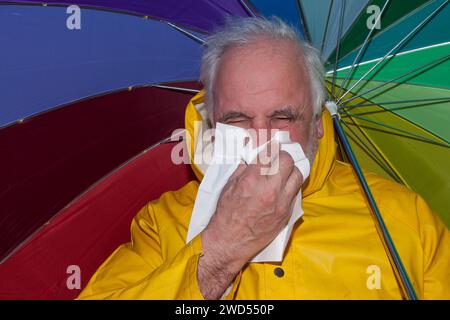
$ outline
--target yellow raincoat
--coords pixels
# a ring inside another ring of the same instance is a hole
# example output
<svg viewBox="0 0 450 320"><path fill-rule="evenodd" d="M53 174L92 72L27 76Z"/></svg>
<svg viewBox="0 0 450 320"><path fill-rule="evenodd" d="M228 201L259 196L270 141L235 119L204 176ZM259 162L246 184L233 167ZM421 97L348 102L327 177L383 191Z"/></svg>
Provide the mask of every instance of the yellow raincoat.
<svg viewBox="0 0 450 320"><path fill-rule="evenodd" d="M227 299L402 299L401 293L356 177L349 165L335 159L335 145L330 114L325 110L323 117L325 134L319 145L319 150L308 181L302 188L304 215L295 226L282 263L250 263L237 275ZM203 299L198 287L196 274L199 257L202 253L201 237L197 236L189 244L184 243L199 183L192 180L178 191L164 193L158 200L150 202L138 212L131 225L131 242L121 246L102 264L79 297L87 299ZM450 299L450 233L440 220L434 215L421 197L400 185L367 172L366 177L395 244L418 295L422 299ZM191 100L186 110L186 129L193 134L193 121L203 119L195 107L201 104L203 97L201 93ZM202 173L198 166L192 165L196 174L201 180Z"/></svg>

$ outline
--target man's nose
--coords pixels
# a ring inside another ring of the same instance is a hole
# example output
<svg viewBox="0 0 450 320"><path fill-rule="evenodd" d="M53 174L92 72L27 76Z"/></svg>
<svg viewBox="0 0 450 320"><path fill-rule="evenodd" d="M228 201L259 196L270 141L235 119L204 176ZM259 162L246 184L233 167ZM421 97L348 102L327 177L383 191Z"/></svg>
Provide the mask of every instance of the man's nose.
<svg viewBox="0 0 450 320"><path fill-rule="evenodd" d="M270 121L265 120L267 119L256 120L258 119L253 119L253 121L250 132L251 130L252 139L257 146L261 145L265 143L271 139L271 131L272 129L270 125Z"/></svg>

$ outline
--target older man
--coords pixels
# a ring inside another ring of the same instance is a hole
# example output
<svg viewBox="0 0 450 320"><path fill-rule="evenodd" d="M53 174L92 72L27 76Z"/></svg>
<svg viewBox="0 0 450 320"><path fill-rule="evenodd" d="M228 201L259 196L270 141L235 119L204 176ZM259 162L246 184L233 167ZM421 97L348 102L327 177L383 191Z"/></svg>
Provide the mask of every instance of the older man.
<svg viewBox="0 0 450 320"><path fill-rule="evenodd" d="M309 178L305 180L288 153L280 151L277 159L279 168L274 175L260 175L261 164L241 164L230 178L222 191L214 214L206 228L189 243L185 243L187 231L199 184L194 180L176 192L167 193L144 207L136 216L131 227L132 241L118 248L93 277L79 298L174 299L217 299L223 297L231 299L318 299L341 298L402 299L402 293L372 220L368 206L350 166L335 160L335 145L329 114L321 111L325 96L320 61L314 50L300 41L293 29L277 19L246 18L232 21L208 40L202 62L202 78L206 92L205 104L211 120L248 129L275 129L288 131L292 140L299 143L313 167ZM420 298L450 298L450 233L420 197L403 187L368 173L367 178L408 273ZM302 188L304 216L295 225L281 262L251 263L252 258L268 245L286 225L290 217L294 198ZM186 114L198 113L194 105L204 101L201 95L191 101ZM187 122L194 120L187 116Z"/></svg>

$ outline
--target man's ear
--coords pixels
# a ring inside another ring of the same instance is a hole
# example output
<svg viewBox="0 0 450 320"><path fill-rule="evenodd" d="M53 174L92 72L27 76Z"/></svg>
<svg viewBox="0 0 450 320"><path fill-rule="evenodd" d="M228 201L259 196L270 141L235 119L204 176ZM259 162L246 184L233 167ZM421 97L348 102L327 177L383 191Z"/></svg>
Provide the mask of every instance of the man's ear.
<svg viewBox="0 0 450 320"><path fill-rule="evenodd" d="M322 113L320 113L315 116L316 117L315 122L316 120L316 125L317 135L320 140L323 137L324 133L322 118Z"/></svg>

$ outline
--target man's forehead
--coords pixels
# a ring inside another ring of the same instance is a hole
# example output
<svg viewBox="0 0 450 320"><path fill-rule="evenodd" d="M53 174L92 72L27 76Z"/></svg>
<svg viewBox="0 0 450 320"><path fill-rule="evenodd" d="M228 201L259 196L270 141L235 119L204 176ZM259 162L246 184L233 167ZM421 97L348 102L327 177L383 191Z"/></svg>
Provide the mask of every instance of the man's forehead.
<svg viewBox="0 0 450 320"><path fill-rule="evenodd" d="M309 95L309 84L307 75L304 69L300 66L298 53L293 51L294 44L287 41L262 41L262 40L246 47L235 48L235 52L246 51L246 55L224 56L218 68L216 81L213 90L215 119L220 118L226 113L235 113L239 112L251 117L262 115L269 115L277 111L286 112L287 107L298 112L307 102ZM276 47L279 52L289 52L285 57L278 56L263 50L259 53L257 47ZM230 54L234 51L231 49Z"/></svg>
<svg viewBox="0 0 450 320"><path fill-rule="evenodd" d="M291 71L294 64L296 68L304 69L304 62L302 58L301 47L297 44L291 41L284 39L274 39L262 38L243 44L230 46L225 50L221 56L217 71L219 73L224 71L228 71L230 67L235 67L239 70L245 70L246 66L250 66L256 62L259 63L263 61L275 63L283 62L291 64ZM262 71L271 65L265 64L260 64L256 71Z"/></svg>
<svg viewBox="0 0 450 320"><path fill-rule="evenodd" d="M228 77L232 75L242 76L255 74L262 75L268 71L274 71L276 69L280 71L285 71L293 75L303 77L307 72L306 66L301 51L297 44L284 40L272 40L257 40L251 43L238 46L232 46L225 51L221 57L216 71L217 73L216 79L224 75Z"/></svg>

